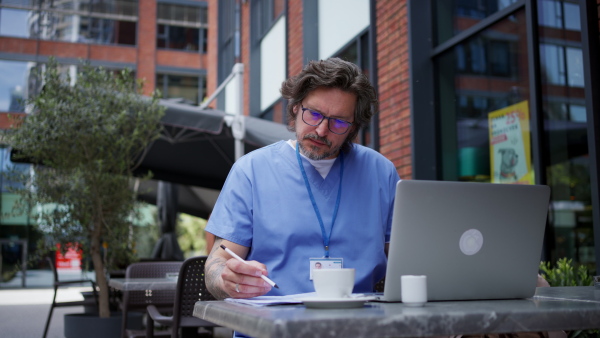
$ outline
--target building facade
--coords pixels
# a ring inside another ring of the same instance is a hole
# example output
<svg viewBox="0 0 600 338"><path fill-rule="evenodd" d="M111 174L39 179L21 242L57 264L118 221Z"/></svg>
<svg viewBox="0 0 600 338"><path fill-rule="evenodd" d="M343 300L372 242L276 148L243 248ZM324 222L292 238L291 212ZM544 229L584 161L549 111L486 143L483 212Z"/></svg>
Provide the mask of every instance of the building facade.
<svg viewBox="0 0 600 338"><path fill-rule="evenodd" d="M542 260L554 261L564 256L593 269L600 263L600 251L594 249L600 238L598 166L598 76L598 0L150 0L88 0L70 1L12 0L0 2L0 71L3 75L0 90L0 112L16 112L24 110L18 100L41 86L31 71L53 55L74 75L79 58L114 70L130 67L146 82L146 93L159 88L165 97L198 104L224 84L236 63L244 64L243 97L237 98L226 88L210 106L232 112L237 100L243 100L243 113L286 124L285 104L278 89L286 77L297 74L308 61L337 56L358 64L370 78L379 93L380 110L356 141L373 148L394 162L402 179L418 179L550 185L552 193ZM21 236L19 225L4 221L0 229L0 237Z"/></svg>
<svg viewBox="0 0 600 338"><path fill-rule="evenodd" d="M11 123L7 115L26 111L21 100L38 91L41 85L37 70L43 69L45 63L51 55L60 63L64 71L73 78L82 62L116 71L127 68L135 70L136 77L144 80L144 93L150 95L155 89L160 90L163 98L198 105L206 95L208 32L208 5L206 1L185 0L8 0L0 3L0 127L5 128ZM26 216L5 217L11 212L16 196L8 191L12 183L2 179L1 186L0 210L4 213L0 223L0 238L19 239L26 238L30 240L29 250L34 250L35 234L31 226L33 221ZM2 257L6 263L13 263L12 257L20 257L19 249L12 245L2 244ZM10 163L8 148L0 148L1 170L5 171L16 164ZM29 170L29 165L17 163L19 170Z"/></svg>
<svg viewBox="0 0 600 338"><path fill-rule="evenodd" d="M548 185L553 188L542 260L554 261L565 256L594 270L600 260L594 244L600 241L598 206L597 153L598 70L594 61L598 59L598 2L594 0L327 0L209 0L209 68L219 70L208 74L207 90L212 93L227 76L235 62L244 63L244 114L285 123L285 103L278 90L284 78L298 73L308 61L337 56L356 63L368 74L378 91L381 109L357 141L378 150L396 165L401 178ZM220 98L215 105L227 111L227 98Z"/></svg>

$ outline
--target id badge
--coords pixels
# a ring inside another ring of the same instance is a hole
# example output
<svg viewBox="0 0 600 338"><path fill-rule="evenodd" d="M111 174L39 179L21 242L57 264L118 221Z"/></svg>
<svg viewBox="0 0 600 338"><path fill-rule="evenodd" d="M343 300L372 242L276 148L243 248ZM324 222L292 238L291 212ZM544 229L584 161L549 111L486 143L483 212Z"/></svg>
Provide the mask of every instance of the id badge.
<svg viewBox="0 0 600 338"><path fill-rule="evenodd" d="M343 268L343 258L326 258L323 257L319 258L309 258L310 280L314 279L312 274L313 269L339 269Z"/></svg>

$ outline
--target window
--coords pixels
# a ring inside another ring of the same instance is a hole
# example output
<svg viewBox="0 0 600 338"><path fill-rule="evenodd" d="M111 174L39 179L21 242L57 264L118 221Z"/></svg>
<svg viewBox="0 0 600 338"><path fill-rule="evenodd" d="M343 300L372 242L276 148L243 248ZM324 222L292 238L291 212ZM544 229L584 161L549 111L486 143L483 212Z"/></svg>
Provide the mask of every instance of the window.
<svg viewBox="0 0 600 338"><path fill-rule="evenodd" d="M28 19L31 12L26 10L22 10L10 8L0 8L0 35L4 36L26 38L30 37L30 32L28 23Z"/></svg>
<svg viewBox="0 0 600 338"><path fill-rule="evenodd" d="M162 91L163 98L168 99L175 100L182 103L197 105L200 103L200 97L203 98L206 92L206 82L203 77L182 75L164 74L157 74L156 83L156 88Z"/></svg>
<svg viewBox="0 0 600 338"><path fill-rule="evenodd" d="M239 19L239 13L237 13L236 5L234 0L222 0L219 4L219 19L218 23L219 27L219 49L218 82L220 83L226 79L231 72L237 56L239 56L239 51L236 50L239 39L239 32L236 32L236 19Z"/></svg>
<svg viewBox="0 0 600 338"><path fill-rule="evenodd" d="M27 96L29 70L32 64L25 62L0 60L0 72L3 76L0 76L0 111L9 112L24 112L24 108L23 101Z"/></svg>
<svg viewBox="0 0 600 338"><path fill-rule="evenodd" d="M564 1L550 0L542 0L538 2L539 4L539 24L546 27L553 28L578 31L581 29L580 20L579 7L577 4Z"/></svg>
<svg viewBox="0 0 600 338"><path fill-rule="evenodd" d="M484 37L479 37L472 40L467 43L458 45L455 51L457 69L464 74L471 74L486 75L502 77L510 77L514 71L513 53L511 53L511 44L509 41L495 40L488 39Z"/></svg>
<svg viewBox="0 0 600 338"><path fill-rule="evenodd" d="M366 76L369 77L370 73L369 44L369 37L368 32L364 32L349 42L345 48L338 52L335 56L358 65ZM374 117L373 117L370 125L366 125L359 134L356 142L369 147L374 148L376 147L372 135L373 130L377 130L375 125L373 125L379 121Z"/></svg>
<svg viewBox="0 0 600 338"><path fill-rule="evenodd" d="M254 38L260 40L264 34L266 34L271 28L271 27L283 13L284 7L284 0L259 0L257 1L251 1L253 18L252 18Z"/></svg>
<svg viewBox="0 0 600 338"><path fill-rule="evenodd" d="M438 43L442 43L457 34L465 30L490 16L504 9L517 2L517 0L458 0L454 1L442 0L434 0L436 9L436 21L437 25L436 30Z"/></svg>
<svg viewBox="0 0 600 338"><path fill-rule="evenodd" d="M494 123L519 120L523 142L526 147L517 162L531 161L531 168L525 171L529 181L549 185L552 190L548 219L551 230L546 238L543 260L555 261L564 257L589 267L595 264L594 233L599 229L592 214L594 203L592 196L597 188L591 182L591 170L598 160L589 151L599 152L588 145L588 108L597 98L586 96L584 77L586 73L584 52L597 50L596 45L584 46L582 42L581 1L567 0L504 1L466 0L432 0L428 2L413 1L422 9L429 5L435 7L430 22L437 48L431 57L431 67L421 63L412 70L418 79L430 79L428 85L417 84L413 88L413 102L414 148L431 151L412 154L416 157L426 157L413 178L494 182L498 151L493 142L501 143L504 139L488 137L496 131ZM431 45L418 43L426 39L427 33L419 35L422 23L417 21L411 25L413 43L411 55L413 60L421 60L431 55ZM435 101L435 116L427 115L421 110ZM529 32L527 26L534 18L539 25ZM529 65L539 65L539 79L529 78L538 72ZM460 32L464 33L459 39L447 41ZM596 16L595 0L589 7ZM538 54L528 52L538 47L539 59L534 59ZM430 147L431 133L438 136ZM492 21L489 16L495 12L501 12ZM537 35L539 41L531 41L528 37ZM532 135L536 137L535 143L528 140ZM529 121L520 112L529 113ZM512 134L507 140L516 140ZM484 24L474 27L484 19Z"/></svg>
<svg viewBox="0 0 600 338"><path fill-rule="evenodd" d="M189 6L164 3L158 3L158 12L157 22L158 26L157 43L158 48L192 51L199 51L205 54L207 45L206 41L207 33L207 11L206 7L196 6Z"/></svg>
<svg viewBox="0 0 600 338"><path fill-rule="evenodd" d="M61 41L104 44L135 45L137 32L137 0L118 0L98 2L94 0L70 1L57 1L41 0L39 4L25 0L14 0L4 4L0 4L0 35Z"/></svg>
<svg viewBox="0 0 600 338"><path fill-rule="evenodd" d="M540 46L540 54L542 69L542 77L543 83L555 85L574 87L584 87L583 68L583 57L581 48L569 47L542 43Z"/></svg>

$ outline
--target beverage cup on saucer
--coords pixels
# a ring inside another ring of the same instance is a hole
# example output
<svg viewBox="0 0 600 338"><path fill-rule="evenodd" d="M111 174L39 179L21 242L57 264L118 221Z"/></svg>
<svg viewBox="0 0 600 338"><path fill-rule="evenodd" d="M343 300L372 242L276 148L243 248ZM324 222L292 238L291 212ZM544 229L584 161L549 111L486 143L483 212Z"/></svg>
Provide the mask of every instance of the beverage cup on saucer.
<svg viewBox="0 0 600 338"><path fill-rule="evenodd" d="M329 269L313 270L313 283L318 298L336 299L341 298L349 298L354 288L355 276L355 269L351 268L347 268L343 269Z"/></svg>
<svg viewBox="0 0 600 338"><path fill-rule="evenodd" d="M408 306L415 307L419 307L424 305L427 301L427 279L425 275L402 275L401 278L401 299L404 304Z"/></svg>

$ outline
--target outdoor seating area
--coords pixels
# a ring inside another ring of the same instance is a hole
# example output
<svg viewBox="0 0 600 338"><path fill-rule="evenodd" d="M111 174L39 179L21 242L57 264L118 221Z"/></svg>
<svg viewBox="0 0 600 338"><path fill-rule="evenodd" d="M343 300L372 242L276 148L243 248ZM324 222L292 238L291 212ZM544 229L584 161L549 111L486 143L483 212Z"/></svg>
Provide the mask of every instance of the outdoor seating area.
<svg viewBox="0 0 600 338"><path fill-rule="evenodd" d="M600 0L0 0L0 338L428 338L600 338L600 237Z"/></svg>
<svg viewBox="0 0 600 338"><path fill-rule="evenodd" d="M123 319L121 327L122 337L183 337L214 336L214 328L219 325L197 318L192 315L196 302L215 299L206 289L204 279L204 264L207 256L196 256L181 262L166 262L162 261L133 263L127 267L125 278L110 278L109 283L110 287L123 293L122 294L121 308L124 314L135 311L144 313L146 326L145 330L132 330L127 327L127 316L123 315ZM155 331L155 322L157 327Z"/></svg>

